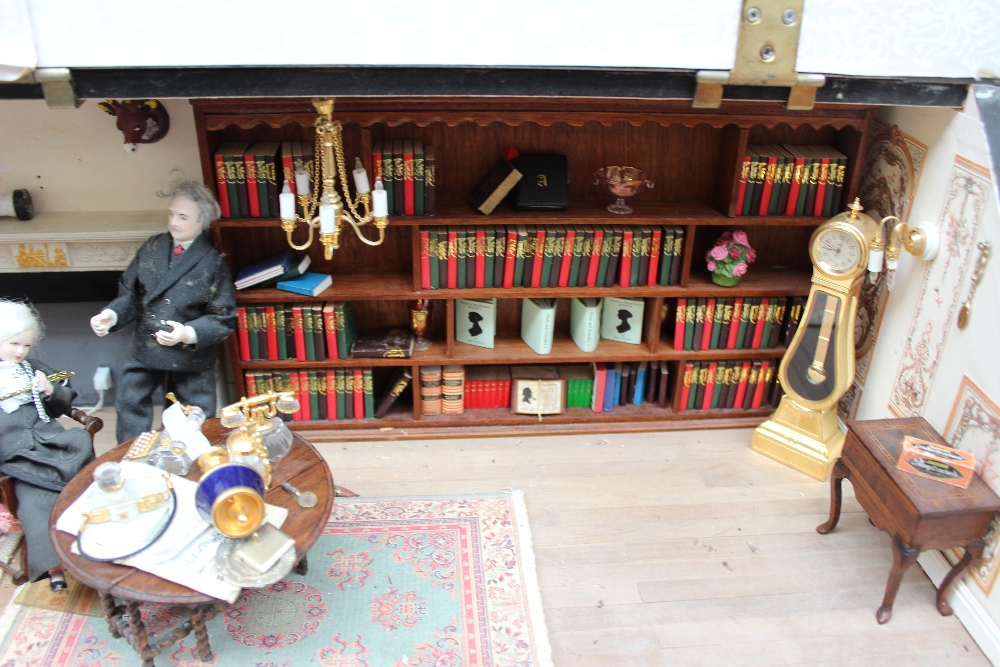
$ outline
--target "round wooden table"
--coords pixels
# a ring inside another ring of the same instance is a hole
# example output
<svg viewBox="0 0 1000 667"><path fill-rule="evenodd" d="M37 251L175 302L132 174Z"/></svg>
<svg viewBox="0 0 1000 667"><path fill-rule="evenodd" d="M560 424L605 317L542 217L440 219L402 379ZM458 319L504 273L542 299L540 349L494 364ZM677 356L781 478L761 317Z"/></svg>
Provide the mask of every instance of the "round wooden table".
<svg viewBox="0 0 1000 667"><path fill-rule="evenodd" d="M74 537L55 528L56 519L92 484L94 468L103 462L121 460L130 445L129 441L104 454L76 475L58 497L50 519L50 534L55 550L69 573L82 583L97 590L111 634L116 638L125 637L143 660L144 667L153 667L155 656L193 630L196 637L199 657L208 663L212 655L205 622L227 607L228 603L132 567L90 560L71 552ZM289 509L289 515L280 529L295 540L296 560L295 572L304 575L307 565L306 554L320 534L331 511L335 493L334 480L325 461L308 441L293 432L294 444L286 457L273 466L271 486L264 497L267 503ZM174 629L155 637L148 636L138 609L142 603L186 606L190 609L190 619ZM293 497L279 485L287 481L302 491L313 491L319 500L314 508L301 509ZM217 418L205 421L202 431L212 444L224 444L228 431L222 427ZM186 478L196 481L201 477L201 471L194 464ZM115 598L120 598L125 606L115 604Z"/></svg>

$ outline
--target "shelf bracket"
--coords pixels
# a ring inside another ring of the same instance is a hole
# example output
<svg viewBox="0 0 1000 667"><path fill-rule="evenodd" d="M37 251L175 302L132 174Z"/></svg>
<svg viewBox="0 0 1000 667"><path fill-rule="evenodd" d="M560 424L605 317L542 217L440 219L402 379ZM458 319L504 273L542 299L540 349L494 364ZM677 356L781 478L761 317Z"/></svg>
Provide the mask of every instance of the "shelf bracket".
<svg viewBox="0 0 1000 667"><path fill-rule="evenodd" d="M744 0L734 64L732 71L716 70L703 70L696 73L696 90L692 105L696 108L720 108L725 85L790 87L787 105L788 110L811 110L814 106L817 89L825 84L825 77L820 74L804 74L796 71L797 52L803 15L804 0Z"/></svg>
<svg viewBox="0 0 1000 667"><path fill-rule="evenodd" d="M68 68L40 68L33 72L34 81L41 84L44 96L48 107L53 108L67 108L74 109L80 106L81 101L77 99L73 86L72 74Z"/></svg>

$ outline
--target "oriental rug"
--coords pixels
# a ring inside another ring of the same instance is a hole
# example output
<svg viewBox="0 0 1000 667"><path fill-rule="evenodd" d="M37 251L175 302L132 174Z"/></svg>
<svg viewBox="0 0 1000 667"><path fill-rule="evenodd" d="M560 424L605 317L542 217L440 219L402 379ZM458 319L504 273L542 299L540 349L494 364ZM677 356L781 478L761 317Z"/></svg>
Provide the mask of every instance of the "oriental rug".
<svg viewBox="0 0 1000 667"><path fill-rule="evenodd" d="M318 665L361 667L487 666L550 667L552 662L534 569L533 557L522 494L513 492L486 496L382 498L338 498L322 534L308 554L309 572L303 577L292 575L264 589L248 589L234 604L207 623L214 659L208 664L197 659L194 636L186 637L157 656L156 665L233 665L267 667ZM139 664L139 658L123 639L111 638L104 618L39 604L40 596L30 605L18 604L17 595L0 620L0 665L64 665L78 667ZM149 632L156 634L184 621L178 608L145 604L142 612Z"/></svg>

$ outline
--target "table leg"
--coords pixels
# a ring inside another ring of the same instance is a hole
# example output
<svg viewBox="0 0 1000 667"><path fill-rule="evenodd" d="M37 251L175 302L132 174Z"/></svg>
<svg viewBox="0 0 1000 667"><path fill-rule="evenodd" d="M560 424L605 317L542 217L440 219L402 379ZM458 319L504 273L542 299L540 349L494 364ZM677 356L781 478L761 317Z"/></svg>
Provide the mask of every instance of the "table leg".
<svg viewBox="0 0 1000 667"><path fill-rule="evenodd" d="M307 555L304 555L300 561L294 566L294 570L297 575L303 576L307 574L308 568Z"/></svg>
<svg viewBox="0 0 1000 667"><path fill-rule="evenodd" d="M952 584L969 569L972 564L980 562L984 548L984 541L976 540L965 547L965 552L962 558L955 564L942 581L936 596L936 604L940 614L944 616L952 615L953 611L946 598Z"/></svg>
<svg viewBox="0 0 1000 667"><path fill-rule="evenodd" d="M117 611L113 596L104 591L98 591L99 598L111 636L114 638L122 638L114 621Z"/></svg>
<svg viewBox="0 0 1000 667"><path fill-rule="evenodd" d="M830 486L831 484L831 496L830 513L828 521L816 528L817 532L821 534L827 534L835 528L839 520L842 503L842 482L849 472L839 459L838 459L831 473Z"/></svg>
<svg viewBox="0 0 1000 667"><path fill-rule="evenodd" d="M888 578L883 601L876 615L878 623L882 625L891 619L893 604L904 573L907 569L919 556L920 550L902 542L893 537L893 548L894 562Z"/></svg>
<svg viewBox="0 0 1000 667"><path fill-rule="evenodd" d="M198 656L202 661L207 663L211 661L212 655L208 634L205 624L205 617L206 611L204 606L198 606L191 610L191 619L192 627L196 640Z"/></svg>
<svg viewBox="0 0 1000 667"><path fill-rule="evenodd" d="M142 620L139 604L137 602L126 600L125 605L129 625L134 643L130 641L136 651L143 660L143 667L155 667L154 660L157 652L149 648L149 641L145 626Z"/></svg>

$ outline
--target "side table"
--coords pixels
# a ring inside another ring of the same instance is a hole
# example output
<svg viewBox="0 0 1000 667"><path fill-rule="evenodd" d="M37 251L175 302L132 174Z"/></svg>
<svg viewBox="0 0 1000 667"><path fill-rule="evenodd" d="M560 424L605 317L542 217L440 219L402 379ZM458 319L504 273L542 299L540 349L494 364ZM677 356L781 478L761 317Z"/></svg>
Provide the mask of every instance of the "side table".
<svg viewBox="0 0 1000 667"><path fill-rule="evenodd" d="M205 623L229 605L225 602L132 567L90 560L71 552L74 537L55 528L56 519L92 484L94 468L103 462L121 460L130 445L131 440L103 455L83 469L67 486L58 498L50 518L50 535L56 552L70 574L84 584L97 590L112 637L124 637L142 658L144 667L153 667L155 658L162 650L193 631L196 638L198 655L205 662L211 661L212 654ZM306 553L319 536L331 511L335 492L334 482L328 466L313 446L294 432L294 443L288 455L273 466L271 486L264 497L267 503L287 508L290 512L281 530L295 540L296 560L295 571L304 575L307 566ZM190 618L179 626L156 637L149 636L139 613L141 603L180 605L190 610ZM303 510L280 484L287 481L300 489L316 492L318 502L315 507ZM218 419L209 419L203 426L203 432L212 444L224 443L228 430L223 428ZM197 466L193 466L186 478L196 481L201 477ZM116 604L115 598L120 598L124 604Z"/></svg>
<svg viewBox="0 0 1000 667"><path fill-rule="evenodd" d="M842 494L842 479L849 479L853 484L856 498L874 525L891 536L894 556L882 604L875 615L880 625L890 620L894 601L903 575L923 550L962 547L966 552L943 579L936 596L936 604L941 615L950 615L952 610L946 599L950 586L969 568L981 560L984 547L983 537L1000 506L1000 499L978 475L974 476L968 488L964 489L901 471L895 466L906 435L948 446L938 433L921 417L850 422L843 451L831 474L831 504L829 520L816 528L823 535L834 529L840 517Z"/></svg>

